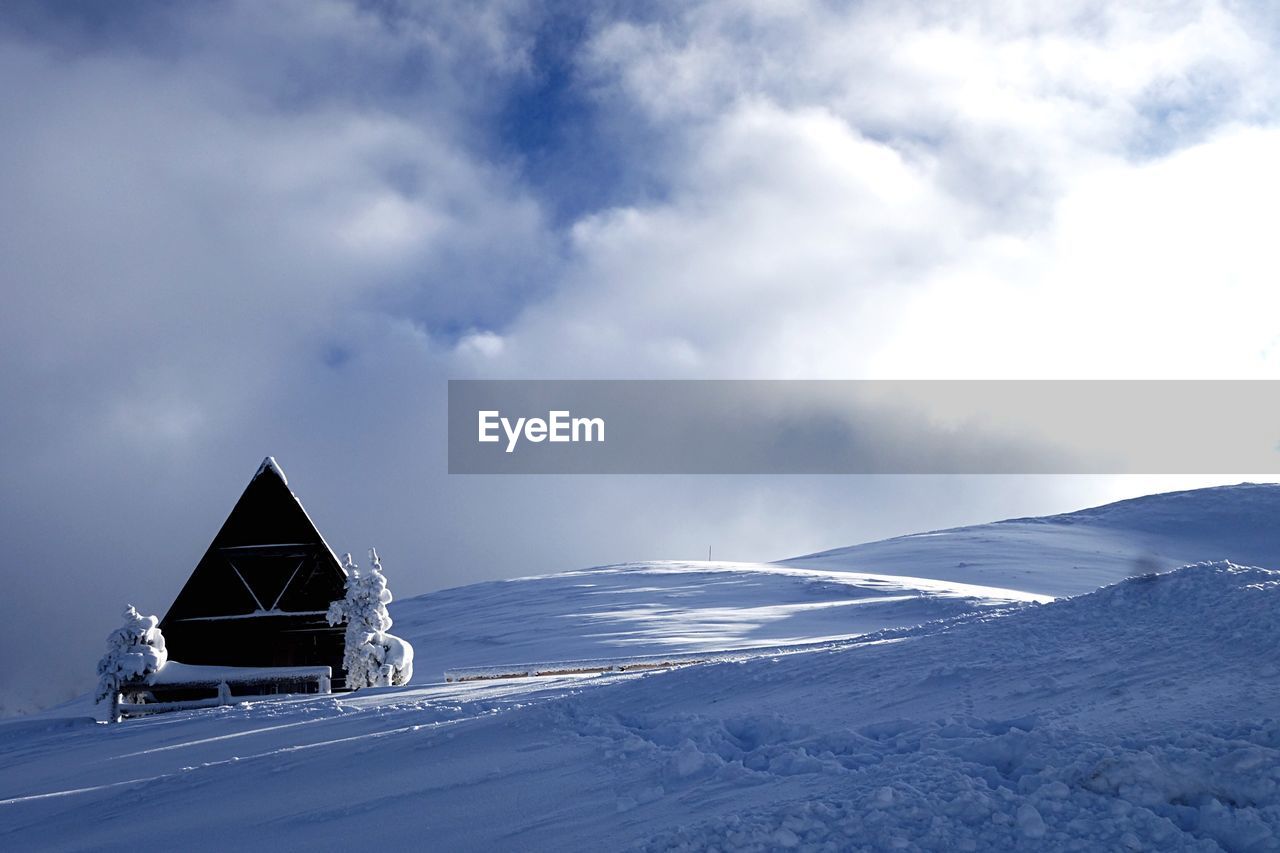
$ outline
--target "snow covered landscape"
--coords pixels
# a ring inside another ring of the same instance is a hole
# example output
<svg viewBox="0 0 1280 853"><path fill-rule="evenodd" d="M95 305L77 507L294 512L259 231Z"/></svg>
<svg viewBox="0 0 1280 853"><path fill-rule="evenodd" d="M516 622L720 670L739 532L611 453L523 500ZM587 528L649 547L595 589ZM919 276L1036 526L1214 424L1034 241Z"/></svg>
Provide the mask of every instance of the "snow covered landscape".
<svg viewBox="0 0 1280 853"><path fill-rule="evenodd" d="M145 849L338 849L353 845L436 850L1279 850L1280 835L1280 572L1243 565L1280 566L1280 486L1240 485L1147 497L1074 513L902 537L775 563L635 563L461 587L392 603L395 629L416 648L411 684L330 695L258 697L226 707L163 714L108 726L95 721L91 698L0 724L0 848L84 850L123 845ZM707 661L681 667L445 682L444 670L496 674L541 662L589 661L609 667L666 657Z"/></svg>
<svg viewBox="0 0 1280 853"><path fill-rule="evenodd" d="M536 2L532 0L214 0L210 2L0 2L0 401L0 853L42 851L882 851L1280 851L1280 241L1280 4L1246 0Z"/></svg>

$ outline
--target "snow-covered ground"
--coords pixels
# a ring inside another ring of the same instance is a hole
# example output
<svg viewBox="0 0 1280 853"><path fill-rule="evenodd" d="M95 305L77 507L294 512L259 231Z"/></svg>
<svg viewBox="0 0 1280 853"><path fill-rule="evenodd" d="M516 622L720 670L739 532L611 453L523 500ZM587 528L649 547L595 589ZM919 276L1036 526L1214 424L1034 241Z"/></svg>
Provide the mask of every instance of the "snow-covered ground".
<svg viewBox="0 0 1280 853"><path fill-rule="evenodd" d="M1057 597L1081 594L1132 575L1171 569L1201 561L1230 559L1238 564L1280 568L1280 487L1270 483L1239 485L1153 495L1055 516L1023 519L904 536L785 560L785 565L833 570L862 571L924 577L1009 588Z"/></svg>
<svg viewBox="0 0 1280 853"><path fill-rule="evenodd" d="M397 631L418 648L414 684L337 696L290 697L99 726L74 706L0 724L0 849L203 848L338 849L362 843L437 850L777 849L1280 850L1280 573L1215 562L1088 590L1165 561L1224 558L1272 565L1280 488L1245 486L1151 498L1082 513L890 540L775 565L649 563L465 587L392 604ZM666 671L440 683L446 667L732 649L736 659Z"/></svg>
<svg viewBox="0 0 1280 853"><path fill-rule="evenodd" d="M542 577L486 583L430 594L393 607L395 627L414 643L417 683L439 680L443 670L572 659L612 658L789 646L848 638L886 627L912 625L986 608L1049 599L1019 591L919 578L816 570L754 563L654 562L595 568Z"/></svg>

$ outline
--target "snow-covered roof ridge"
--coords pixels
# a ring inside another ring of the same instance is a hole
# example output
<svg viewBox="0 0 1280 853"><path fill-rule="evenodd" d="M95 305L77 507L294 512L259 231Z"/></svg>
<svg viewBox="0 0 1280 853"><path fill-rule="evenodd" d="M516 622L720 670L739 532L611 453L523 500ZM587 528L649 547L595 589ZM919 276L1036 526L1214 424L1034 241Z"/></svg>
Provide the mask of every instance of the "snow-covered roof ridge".
<svg viewBox="0 0 1280 853"><path fill-rule="evenodd" d="M266 456L255 474L253 480L266 471L271 471L288 487L288 480L282 468L273 456Z"/></svg>
<svg viewBox="0 0 1280 853"><path fill-rule="evenodd" d="M274 473L285 486L289 488L288 480L283 469L274 457L269 455L263 461L252 479L256 480L258 476L267 471ZM314 522L296 494L290 488L290 493L325 546L333 556L335 562L339 562L336 551L329 544Z"/></svg>

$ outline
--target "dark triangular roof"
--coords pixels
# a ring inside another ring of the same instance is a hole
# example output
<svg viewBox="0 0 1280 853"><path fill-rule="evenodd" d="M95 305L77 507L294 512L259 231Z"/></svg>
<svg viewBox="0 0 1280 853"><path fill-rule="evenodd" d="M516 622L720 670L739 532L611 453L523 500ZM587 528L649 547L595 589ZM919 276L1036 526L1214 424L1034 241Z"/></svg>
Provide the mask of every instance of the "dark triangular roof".
<svg viewBox="0 0 1280 853"><path fill-rule="evenodd" d="M248 616L266 613L313 613L326 610L331 601L342 598L346 573L290 488L282 470L272 457L266 457L160 624L165 630L176 622Z"/></svg>

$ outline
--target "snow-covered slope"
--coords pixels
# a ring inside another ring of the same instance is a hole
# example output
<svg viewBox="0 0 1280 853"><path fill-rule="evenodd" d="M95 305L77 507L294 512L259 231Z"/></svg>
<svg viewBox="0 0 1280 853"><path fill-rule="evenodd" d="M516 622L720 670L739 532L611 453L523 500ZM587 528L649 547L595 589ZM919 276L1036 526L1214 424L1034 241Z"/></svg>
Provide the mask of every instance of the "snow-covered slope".
<svg viewBox="0 0 1280 853"><path fill-rule="evenodd" d="M688 843L700 850L722 838L769 847L839 838L853 849L916 849L1280 850L1280 668L1273 646L1280 637L1280 573L1218 563L1129 580L1092 594L888 645L741 666L739 672L687 670L634 688L628 697L644 711L610 720L605 693L584 697L574 710L587 717L598 707L606 721L668 748L678 768L695 766L711 777L787 777L792 797L774 789L766 806L733 808L650 841L651 850Z"/></svg>
<svg viewBox="0 0 1280 853"><path fill-rule="evenodd" d="M365 846L444 850L773 849L1275 850L1280 842L1280 671L1273 653L1280 641L1280 573L1215 565L1126 582L1094 594L945 626L891 630L860 646L641 675L521 680L369 691L342 698L293 698L103 726L76 719L19 721L0 726L0 847L7 849L94 849L117 837L143 849L334 849L359 838Z"/></svg>
<svg viewBox="0 0 1280 853"><path fill-rule="evenodd" d="M901 537L769 564L688 562L633 563L445 590L396 604L396 629L416 645L418 683L437 680L445 669L556 660L699 652L785 645L845 638L884 628L947 618L972 609L1088 592L1130 576L1209 560L1230 559L1242 564L1280 567L1280 485L1241 485L1155 495L1058 516L1015 520Z"/></svg>
<svg viewBox="0 0 1280 853"><path fill-rule="evenodd" d="M607 658L789 646L846 638L883 628L952 617L977 609L1046 599L1022 592L917 578L789 568L764 564L712 562L652 562L603 567L548 576L487 583L429 594L393 605L395 629L415 645L415 683L438 681L444 670L571 659Z"/></svg>
<svg viewBox="0 0 1280 853"><path fill-rule="evenodd" d="M837 571L846 570L931 578L1014 589L1052 596L1077 595L1130 576L1210 560L1228 559L1240 564L1280 568L1280 484L1241 484L1148 496L1056 516L1012 520L905 536L783 560L784 565Z"/></svg>
<svg viewBox="0 0 1280 853"><path fill-rule="evenodd" d="M1013 521L844 549L786 565L643 563L467 587L393 603L396 631L418 647L415 684L338 696L264 698L231 707L99 725L71 707L0 724L0 850L95 850L121 840L141 849L345 849L353 844L439 850L885 850L1280 850L1280 573L1219 563L1131 579L1066 600L1035 602L1165 560L1229 554L1269 564L1280 488L1244 486L1148 498L1049 519ZM444 684L438 678L446 667L724 649L740 649L739 660L665 671Z"/></svg>

